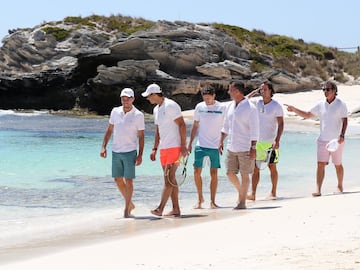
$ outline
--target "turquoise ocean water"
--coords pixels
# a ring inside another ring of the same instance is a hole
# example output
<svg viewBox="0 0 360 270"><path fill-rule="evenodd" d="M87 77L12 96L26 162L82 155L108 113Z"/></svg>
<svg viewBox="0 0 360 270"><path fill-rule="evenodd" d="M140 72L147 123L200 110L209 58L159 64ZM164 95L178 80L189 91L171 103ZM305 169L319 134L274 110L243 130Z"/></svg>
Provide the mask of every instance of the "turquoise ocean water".
<svg viewBox="0 0 360 270"><path fill-rule="evenodd" d="M91 226L94 230L100 231L111 222L121 222L123 210L123 201L111 177L111 157L104 159L100 158L99 153L103 135L108 123L108 118L80 118L51 115L45 112L23 113L15 113L11 111L0 111L0 248L24 245L28 242L75 233ZM316 148L315 144L317 132L305 130L301 132L286 131L282 139L280 156L278 194L279 198L309 197L315 186ZM133 199L136 206L134 215L147 213L159 203L162 186L161 169L159 161L151 162L149 156L153 143L153 123L147 123L145 149L142 166L137 167L137 177L134 182L134 192ZM359 165L358 156L360 152L360 134L347 137L344 156L345 177L344 186L348 188L359 186L358 169ZM235 206L236 198L235 188L227 181L224 168L219 170L219 183L217 201L219 205ZM194 158L190 155L187 180L180 190L181 208L189 210L196 201L196 191L193 182L191 163ZM322 193L332 193L336 187L336 176L333 166L328 166ZM258 199L265 198L270 189L269 173L266 168L261 175L261 181L258 188ZM205 167L204 174L204 194L208 204L209 192L209 175Z"/></svg>

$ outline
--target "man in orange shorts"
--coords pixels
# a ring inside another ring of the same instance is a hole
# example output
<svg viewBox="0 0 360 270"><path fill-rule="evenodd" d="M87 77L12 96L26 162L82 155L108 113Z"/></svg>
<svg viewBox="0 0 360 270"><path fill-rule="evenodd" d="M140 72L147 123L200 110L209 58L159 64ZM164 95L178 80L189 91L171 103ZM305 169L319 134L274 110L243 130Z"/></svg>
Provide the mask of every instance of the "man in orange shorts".
<svg viewBox="0 0 360 270"><path fill-rule="evenodd" d="M170 216L179 217L181 212L180 211L178 195L179 191L175 175L176 170L178 166L177 162L180 156L187 156L186 137L186 126L182 114L180 106L172 100L164 97L160 87L156 84L153 83L148 86L145 92L141 94L152 104L157 104L154 109L154 122L156 126L154 141L154 145L150 157L152 161L156 160L156 154L158 147L160 150L160 161L163 169L164 179L164 186L160 203L158 207L150 212L154 215L159 216L163 216L163 211L170 196L171 197L173 209L164 216Z"/></svg>

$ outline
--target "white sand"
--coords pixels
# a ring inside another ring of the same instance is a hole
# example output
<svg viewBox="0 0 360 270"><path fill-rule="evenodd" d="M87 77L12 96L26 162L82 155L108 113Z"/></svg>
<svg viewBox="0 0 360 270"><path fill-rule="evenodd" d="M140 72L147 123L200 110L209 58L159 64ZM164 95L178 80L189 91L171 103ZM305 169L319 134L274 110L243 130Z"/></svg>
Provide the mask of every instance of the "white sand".
<svg viewBox="0 0 360 270"><path fill-rule="evenodd" d="M231 207L215 210L191 210L182 213L188 218L150 220L146 223L149 228L145 234L137 233L137 220L129 221L129 229L132 233L132 237L82 245L74 245L76 239L59 250L43 254L33 251L33 257L26 259L22 257L5 265L0 263L1 270L46 269L159 269L322 269L360 269L360 187L351 192L335 195L331 194L317 198L300 198L272 201L259 201L248 204L248 210L234 211ZM287 103L307 110L319 99L323 98L322 91L311 91L303 93L289 94L278 94L274 97L282 103ZM339 97L345 101L351 111L360 105L360 86L342 86L339 90ZM286 121L293 118L303 124L304 120L287 114ZM359 124L358 119L351 119L350 123L355 126ZM185 112L187 119L191 121L191 112ZM310 121L310 125L318 126ZM201 219L201 215L208 216ZM13 250L12 255L17 253Z"/></svg>

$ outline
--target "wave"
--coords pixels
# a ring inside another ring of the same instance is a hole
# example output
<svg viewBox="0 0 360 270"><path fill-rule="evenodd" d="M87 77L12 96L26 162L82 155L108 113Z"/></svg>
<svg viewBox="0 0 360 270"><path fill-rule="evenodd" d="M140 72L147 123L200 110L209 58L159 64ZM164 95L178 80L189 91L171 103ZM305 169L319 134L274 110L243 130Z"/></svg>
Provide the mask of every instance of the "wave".
<svg viewBox="0 0 360 270"><path fill-rule="evenodd" d="M45 110L38 111L38 110L21 111L11 110L4 110L0 109L0 117L3 116L9 115L20 116L36 116L40 115L49 114L49 111Z"/></svg>

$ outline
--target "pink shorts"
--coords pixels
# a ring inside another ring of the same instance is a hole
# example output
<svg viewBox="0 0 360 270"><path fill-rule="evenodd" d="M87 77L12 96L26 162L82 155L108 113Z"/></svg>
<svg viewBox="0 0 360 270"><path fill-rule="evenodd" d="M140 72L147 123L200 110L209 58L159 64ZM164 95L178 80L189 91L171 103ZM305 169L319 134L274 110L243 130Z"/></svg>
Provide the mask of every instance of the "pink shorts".
<svg viewBox="0 0 360 270"><path fill-rule="evenodd" d="M173 164L177 161L179 160L180 155L181 151L181 147L174 147L172 148L160 149L160 161L162 166Z"/></svg>
<svg viewBox="0 0 360 270"><path fill-rule="evenodd" d="M344 142L340 144L339 143L338 149L334 152L329 152L326 148L326 143L327 145L328 141L319 141L318 139L317 144L317 161L319 162L323 162L328 164L331 156L332 162L335 165L341 165L342 163L342 156L345 142L344 144Z"/></svg>

